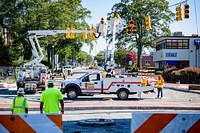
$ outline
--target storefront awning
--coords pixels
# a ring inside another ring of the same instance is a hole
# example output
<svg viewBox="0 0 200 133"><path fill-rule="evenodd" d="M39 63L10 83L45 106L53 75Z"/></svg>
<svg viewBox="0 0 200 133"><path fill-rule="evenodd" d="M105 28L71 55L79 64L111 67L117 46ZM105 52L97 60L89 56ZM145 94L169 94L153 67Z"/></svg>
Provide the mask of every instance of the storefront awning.
<svg viewBox="0 0 200 133"><path fill-rule="evenodd" d="M166 60L166 64L170 65L174 65L177 64L177 61L171 60L167 61Z"/></svg>

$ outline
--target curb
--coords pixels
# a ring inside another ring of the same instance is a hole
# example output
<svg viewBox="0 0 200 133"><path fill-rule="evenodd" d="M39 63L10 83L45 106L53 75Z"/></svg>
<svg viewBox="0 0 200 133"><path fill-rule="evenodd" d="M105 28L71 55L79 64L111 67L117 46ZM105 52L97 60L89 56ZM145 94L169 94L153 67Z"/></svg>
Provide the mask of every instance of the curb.
<svg viewBox="0 0 200 133"><path fill-rule="evenodd" d="M199 112L200 108L200 107L178 107L174 106L173 108L173 106L169 107L157 106L122 106L124 107L120 106L116 106L108 107L101 106L97 107L65 107L64 110L67 111L82 110L198 110ZM31 107L27 109L30 111L38 111L39 113L40 109L39 107ZM11 111L11 109L9 108L0 108L0 111Z"/></svg>

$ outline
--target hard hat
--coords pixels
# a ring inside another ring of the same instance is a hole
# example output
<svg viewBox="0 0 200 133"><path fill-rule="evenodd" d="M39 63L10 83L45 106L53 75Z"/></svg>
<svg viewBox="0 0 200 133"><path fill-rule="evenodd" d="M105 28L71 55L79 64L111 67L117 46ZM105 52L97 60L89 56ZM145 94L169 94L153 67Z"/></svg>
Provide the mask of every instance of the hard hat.
<svg viewBox="0 0 200 133"><path fill-rule="evenodd" d="M53 80L49 80L48 79L47 84L49 87L53 87L54 85L54 84Z"/></svg>
<svg viewBox="0 0 200 133"><path fill-rule="evenodd" d="M161 75L158 75L158 79L161 79L162 78Z"/></svg>
<svg viewBox="0 0 200 133"><path fill-rule="evenodd" d="M24 88L19 88L17 92L17 94L24 94L25 92L24 93Z"/></svg>
<svg viewBox="0 0 200 133"><path fill-rule="evenodd" d="M53 84L53 80L48 80L47 84L48 83L49 84Z"/></svg>

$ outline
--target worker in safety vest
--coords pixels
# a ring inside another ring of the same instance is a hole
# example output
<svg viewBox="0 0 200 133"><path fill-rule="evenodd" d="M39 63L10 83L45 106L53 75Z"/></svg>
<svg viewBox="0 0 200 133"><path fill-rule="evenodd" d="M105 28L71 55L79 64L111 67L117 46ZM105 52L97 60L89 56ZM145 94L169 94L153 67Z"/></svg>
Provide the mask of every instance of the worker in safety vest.
<svg viewBox="0 0 200 133"><path fill-rule="evenodd" d="M104 19L105 18L101 18L100 24L102 24L106 25L106 23Z"/></svg>
<svg viewBox="0 0 200 133"><path fill-rule="evenodd" d="M43 109L44 107L44 112L47 113L59 113L59 109L61 113L64 114L64 105L63 98L62 94L59 89L55 88L54 89L54 84L52 80L48 80L47 85L48 85L48 89L46 89L46 90L42 92L42 94L40 98L40 112L43 113ZM59 104L60 102L61 107L61 111L60 109Z"/></svg>
<svg viewBox="0 0 200 133"><path fill-rule="evenodd" d="M111 15L111 18L115 18L120 19L121 18L118 12L118 10L114 10L116 11Z"/></svg>
<svg viewBox="0 0 200 133"><path fill-rule="evenodd" d="M102 78L106 78L106 71L104 69L102 73Z"/></svg>
<svg viewBox="0 0 200 133"><path fill-rule="evenodd" d="M161 93L161 97L160 98L164 97L163 96L163 90L162 89L164 84L164 80L161 75L158 75L158 79L156 83L156 87L158 91L157 97L158 99Z"/></svg>
<svg viewBox="0 0 200 133"><path fill-rule="evenodd" d="M17 114L23 114L28 113L28 101L24 96L25 93L23 88L19 88L17 92L17 96L14 98L10 107L12 111L12 113Z"/></svg>

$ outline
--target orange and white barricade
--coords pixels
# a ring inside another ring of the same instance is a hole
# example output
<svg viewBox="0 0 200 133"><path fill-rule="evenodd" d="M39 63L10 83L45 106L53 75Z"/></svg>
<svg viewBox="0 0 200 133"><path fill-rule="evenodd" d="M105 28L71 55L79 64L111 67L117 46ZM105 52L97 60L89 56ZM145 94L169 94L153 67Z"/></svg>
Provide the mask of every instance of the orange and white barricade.
<svg viewBox="0 0 200 133"><path fill-rule="evenodd" d="M196 133L200 131L200 113L150 113L138 112L134 112L136 113L132 113L131 128L131 133L183 133L181 132L188 133Z"/></svg>
<svg viewBox="0 0 200 133"><path fill-rule="evenodd" d="M5 115L0 115L0 132L3 133L61 133L63 132L62 125L62 114L19 114L21 115L13 114L7 114Z"/></svg>

